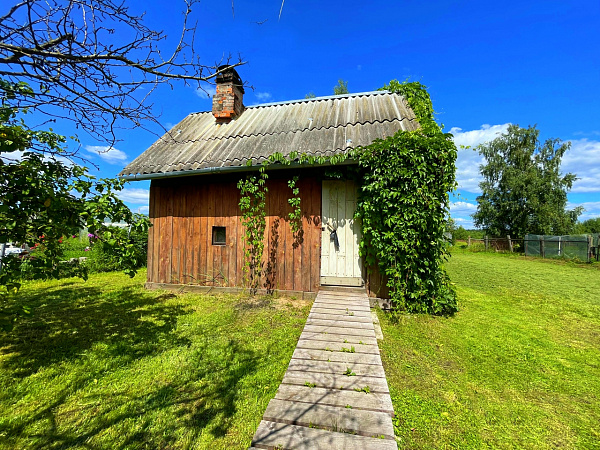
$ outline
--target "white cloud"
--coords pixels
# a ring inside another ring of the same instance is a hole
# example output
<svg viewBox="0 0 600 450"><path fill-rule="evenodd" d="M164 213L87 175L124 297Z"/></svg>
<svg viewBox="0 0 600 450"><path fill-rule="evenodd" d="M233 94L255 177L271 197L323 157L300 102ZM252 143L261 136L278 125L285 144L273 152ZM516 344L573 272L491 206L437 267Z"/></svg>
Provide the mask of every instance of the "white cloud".
<svg viewBox="0 0 600 450"><path fill-rule="evenodd" d="M85 150L89 153L93 154L97 154L101 159L110 164L122 164L127 161L127 157L126 153L118 149L107 146L94 146L86 145Z"/></svg>
<svg viewBox="0 0 600 450"><path fill-rule="evenodd" d="M149 212L149 205L145 205L140 207L134 212L136 212L142 214L148 214Z"/></svg>
<svg viewBox="0 0 600 450"><path fill-rule="evenodd" d="M0 159L7 163L16 163L21 162L26 151L16 151L12 152L7 152L0 155ZM47 162L50 161L57 161L63 164L68 167L74 166L74 162L70 159L63 156L53 155L44 155L43 160Z"/></svg>
<svg viewBox="0 0 600 450"><path fill-rule="evenodd" d="M116 194L120 199L126 202L138 205L147 205L149 202L149 197L150 193L148 189L136 188L125 188ZM134 210L137 208L133 208Z"/></svg>
<svg viewBox="0 0 600 450"><path fill-rule="evenodd" d="M479 166L485 161L474 148L478 145L493 140L508 129L509 123L500 125L495 125L483 124L479 130L464 131L460 128L456 127L451 128L450 131L454 136L453 140L458 148L458 156L456 164L457 167L456 176L460 189L470 192L479 193L480 191L478 184L482 179L479 172ZM462 147L471 147L469 148L460 148Z"/></svg>
<svg viewBox="0 0 600 450"><path fill-rule="evenodd" d="M466 229L474 229L475 227L472 219L470 218L452 217L452 218L457 226L461 226Z"/></svg>
<svg viewBox="0 0 600 450"><path fill-rule="evenodd" d="M500 134L506 132L509 123L500 125L483 125L479 130L464 131L460 128L456 127L451 128L450 133L454 134L454 141L458 148L457 169L456 175L460 190L476 193L480 192L478 185L482 179L479 172L479 167L485 160L474 150L476 146L494 139ZM563 157L561 169L564 174L570 172L576 174L578 179L573 186L572 193L587 193L600 192L600 141L585 139L571 140L571 148Z"/></svg>
<svg viewBox="0 0 600 450"><path fill-rule="evenodd" d="M579 221L583 221L591 218L595 218L600 217L600 200L595 202L569 202L567 205L567 209L572 209L578 206L582 206L584 209L584 211L578 219Z"/></svg>
<svg viewBox="0 0 600 450"><path fill-rule="evenodd" d="M474 147L494 139L501 134L506 132L510 123L499 125L495 125L483 124L479 130L463 131L458 127L452 127L449 132L454 135L453 140L457 146L469 146Z"/></svg>
<svg viewBox="0 0 600 450"><path fill-rule="evenodd" d="M600 136L600 130L593 130L589 132L578 131L573 133L573 135L580 136Z"/></svg>
<svg viewBox="0 0 600 450"><path fill-rule="evenodd" d="M266 102L272 99L272 94L268 92L255 92L254 95L258 101L262 102Z"/></svg>
<svg viewBox="0 0 600 450"><path fill-rule="evenodd" d="M561 169L563 173L573 172L578 178L573 185L572 193L585 193L600 192L600 141L584 139L578 140L571 140L571 148L564 156L562 162Z"/></svg>
<svg viewBox="0 0 600 450"><path fill-rule="evenodd" d="M197 88L195 91L196 95L202 99L207 100L209 100L216 95L216 87L214 86L206 86L201 89L202 88Z"/></svg>
<svg viewBox="0 0 600 450"><path fill-rule="evenodd" d="M463 201L459 201L455 202L450 202L450 213L452 218L457 226L460 225L467 229L474 229L473 220L471 216L477 209L477 204L467 202Z"/></svg>
<svg viewBox="0 0 600 450"><path fill-rule="evenodd" d="M477 209L477 204L467 202L459 201L450 203L450 209L451 213L461 215L474 213Z"/></svg>

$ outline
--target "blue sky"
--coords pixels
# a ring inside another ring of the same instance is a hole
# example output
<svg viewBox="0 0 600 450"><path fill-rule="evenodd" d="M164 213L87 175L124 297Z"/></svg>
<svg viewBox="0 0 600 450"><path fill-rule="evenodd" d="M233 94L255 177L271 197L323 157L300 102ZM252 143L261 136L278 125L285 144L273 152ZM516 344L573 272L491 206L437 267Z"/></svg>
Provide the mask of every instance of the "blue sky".
<svg viewBox="0 0 600 450"><path fill-rule="evenodd" d="M393 79L419 81L428 86L439 120L460 145L476 145L493 138L511 123L524 126L537 124L542 139L553 137L572 142L572 147L563 160L563 169L580 177L569 196L570 205L582 205L587 209L581 219L600 216L600 1L518 1L492 2L428 1L382 2L286 0L279 20L280 0L247 2L235 0L235 18L229 1L206 1L194 6L193 15L198 21L195 49L206 64L217 62L226 54L240 55L248 64L239 68L239 75L253 88L246 88L245 105L302 98L311 91L318 96L330 95L339 78L347 80L350 93L375 90ZM83 151L100 166L100 176L115 176L127 162L134 159L156 140L156 136L144 130L124 130L114 151L97 154L101 144L81 135ZM162 87L152 97L160 122L168 128L192 112L211 110L211 102L206 93L181 85L174 88ZM457 223L469 228L477 194L479 156L473 150L459 150L457 176L460 187L452 201L451 212ZM184 2L151 0L130 2L133 12L146 12L146 24L169 34L168 47L178 36ZM147 212L149 182L129 183L122 198L136 211Z"/></svg>

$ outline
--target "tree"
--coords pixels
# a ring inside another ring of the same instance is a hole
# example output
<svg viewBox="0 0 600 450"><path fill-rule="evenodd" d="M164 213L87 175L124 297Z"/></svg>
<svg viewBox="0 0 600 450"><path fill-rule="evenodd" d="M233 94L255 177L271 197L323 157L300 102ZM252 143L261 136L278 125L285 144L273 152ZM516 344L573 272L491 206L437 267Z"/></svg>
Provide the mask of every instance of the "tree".
<svg viewBox="0 0 600 450"><path fill-rule="evenodd" d="M334 95L340 95L349 94L348 87L347 88L348 82L341 79L339 79L337 85L333 87L334 92Z"/></svg>
<svg viewBox="0 0 600 450"><path fill-rule="evenodd" d="M600 233L600 217L596 218L588 219L584 221L577 224L576 229L576 233L581 234Z"/></svg>
<svg viewBox="0 0 600 450"><path fill-rule="evenodd" d="M242 64L241 59L230 65L230 58L210 66L202 64L193 47L195 26L187 25L191 10L197 0L186 0L182 30L178 42L170 53L163 48L166 36L143 25L143 16L132 14L123 3L110 0L23 0L14 4L0 19L0 242L27 244L36 249L25 258L4 255L0 264L0 328L11 328L17 309L7 310L3 304L9 295L18 291L21 268L26 266L35 277L58 278L67 273L86 277L85 268L65 265L62 259L61 238L77 233L81 227L87 227L121 262L126 272L133 276L138 265L139 252L125 233L115 233L105 226L105 220L127 223L137 233L147 232L149 224L147 218L132 213L116 195L123 186L121 180L95 179L81 163L87 163L67 146L67 139L49 130L31 129L22 118L32 110L44 114L51 120L70 120L90 135L111 145L117 140L116 130L125 122L137 127L148 121L158 123L148 101L150 93L161 83L194 83L209 82L222 70Z"/></svg>
<svg viewBox="0 0 600 450"><path fill-rule="evenodd" d="M192 8L200 0L186 0L182 28L178 41L172 50L164 49L165 33L148 28L143 21L143 15L133 14L123 2L110 0L22 0L10 8L0 19L0 77L11 82L25 81L31 85L37 95L13 98L12 105L20 109L34 109L54 118L74 121L79 127L99 140L114 144L116 138L115 131L122 119L137 127L149 121L159 124L148 100L151 93L159 84L180 81L191 83L210 82L222 68L244 64L240 58L230 65L231 57L217 63L207 65L202 63L194 48L195 25L188 24Z"/></svg>
<svg viewBox="0 0 600 450"><path fill-rule="evenodd" d="M478 147L479 152L485 159L485 163L479 168L484 180L479 185L483 193L477 199L478 204L477 211L473 216L475 225L483 228L491 235L521 237L528 233L537 234L566 234L571 233L582 209L566 210L567 194L576 179L575 173L561 174L560 167L562 157L569 148L569 143L564 143L557 139L548 139L543 144L538 140L539 132L535 127L521 128L517 125L510 125L506 133L493 140Z"/></svg>
<svg viewBox="0 0 600 450"><path fill-rule="evenodd" d="M113 233L104 223L106 219L115 222L124 221L130 225L130 232L147 233L149 222L147 218L131 212L116 194L124 186L119 180L97 179L89 174L86 168L61 159L67 139L50 131L31 130L18 115L19 110L8 106L8 101L17 91L22 95L33 95L31 89L24 83L17 84L1 81L0 86L0 190L0 243L10 242L29 245L33 250L26 255L2 255L0 262L0 329L10 329L16 319L24 311L20 306L7 307L3 305L10 294L16 293L20 286L21 271L25 270L35 278L60 278L66 275L87 278L87 269L76 262L71 263L63 262L62 237L78 234L81 228L86 228L100 239L105 247L109 248L129 275L134 276L139 265L139 251L127 235Z"/></svg>

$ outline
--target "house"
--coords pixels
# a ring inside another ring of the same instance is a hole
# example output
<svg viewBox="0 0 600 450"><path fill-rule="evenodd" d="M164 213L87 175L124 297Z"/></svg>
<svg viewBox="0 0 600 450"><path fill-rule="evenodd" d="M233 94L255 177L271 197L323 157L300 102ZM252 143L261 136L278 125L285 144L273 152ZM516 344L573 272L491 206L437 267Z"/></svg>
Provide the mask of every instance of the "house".
<svg viewBox="0 0 600 450"><path fill-rule="evenodd" d="M149 232L147 288L176 288L189 284L202 289L241 288L244 284L244 234L240 216L238 180L257 170L260 165L276 152L288 155L292 152L316 156L330 156L348 152L352 147L368 145L378 138L385 138L401 130L414 130L419 126L412 111L400 95L381 91L271 103L247 107L243 105L244 84L233 68L218 75L212 111L190 114L119 173L124 180L151 180L149 214L153 225ZM357 199L357 186L352 180L331 177L332 166L299 164L270 164L268 171L265 246L263 261L266 271L260 287L311 297L324 285L366 286L371 296L382 296L380 277L375 273L369 276L359 255L360 227L353 218ZM295 175L299 176L302 219L301 236L293 234L287 215L292 210L287 200L292 193L287 183Z"/></svg>

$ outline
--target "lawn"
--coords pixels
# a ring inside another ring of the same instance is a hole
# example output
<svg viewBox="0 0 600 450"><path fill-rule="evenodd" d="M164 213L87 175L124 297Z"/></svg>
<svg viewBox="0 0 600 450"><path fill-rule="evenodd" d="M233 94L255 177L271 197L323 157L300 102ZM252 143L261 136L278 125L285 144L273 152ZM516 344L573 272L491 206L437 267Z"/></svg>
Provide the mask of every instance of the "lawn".
<svg viewBox="0 0 600 450"><path fill-rule="evenodd" d="M600 272L597 267L531 259L517 256L488 253L473 253L456 250L446 267L457 289L461 309L454 317L446 318L402 314L396 318L381 313L380 318L385 338L380 346L396 414L395 426L400 448L438 449L443 448L523 448L528 449L563 448L600 448Z"/></svg>
<svg viewBox="0 0 600 450"><path fill-rule="evenodd" d="M44 282L26 282L18 299L32 308L33 315L20 321L11 333L0 335L0 448L108 448L112 449L163 448L247 448L269 401L273 397L284 374L309 311L309 304L292 299L254 300L225 295L213 296L169 293L143 290L145 274L142 270L134 280L118 273L93 274L87 282L78 279Z"/></svg>

